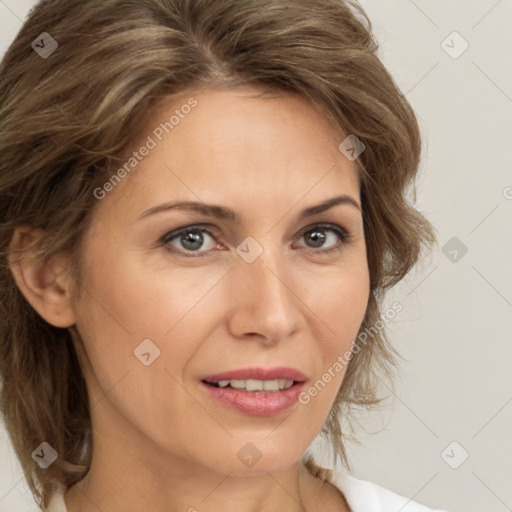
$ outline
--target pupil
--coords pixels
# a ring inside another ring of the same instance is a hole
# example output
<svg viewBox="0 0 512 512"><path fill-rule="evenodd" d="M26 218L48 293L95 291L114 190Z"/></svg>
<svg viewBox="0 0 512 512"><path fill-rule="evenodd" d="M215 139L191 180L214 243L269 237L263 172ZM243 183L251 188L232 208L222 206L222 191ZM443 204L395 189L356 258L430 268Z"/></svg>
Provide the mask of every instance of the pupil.
<svg viewBox="0 0 512 512"><path fill-rule="evenodd" d="M310 240L313 239L314 247L321 247L322 245L325 241L325 234L317 230L310 232Z"/></svg>
<svg viewBox="0 0 512 512"><path fill-rule="evenodd" d="M203 242L203 235L199 232L195 232L191 231L182 236L182 242L185 248L193 250L200 248Z"/></svg>

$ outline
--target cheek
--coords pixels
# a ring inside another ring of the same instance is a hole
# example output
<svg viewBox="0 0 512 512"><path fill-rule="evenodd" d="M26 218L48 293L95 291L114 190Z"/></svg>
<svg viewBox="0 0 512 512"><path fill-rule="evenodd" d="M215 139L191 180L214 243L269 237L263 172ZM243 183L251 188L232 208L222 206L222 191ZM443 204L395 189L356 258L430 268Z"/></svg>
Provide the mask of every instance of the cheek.
<svg viewBox="0 0 512 512"><path fill-rule="evenodd" d="M162 272L157 274L118 259L117 265L101 265L101 260L96 260L96 266L90 270L84 301L80 305L77 326L85 345L88 359L87 376L92 407L99 403L99 408L93 410L104 418L114 418L113 422L123 426L118 434L128 436L132 425L139 431L151 432L151 437L164 447L174 443L166 436L171 427L178 437L187 435L187 429L175 419L183 414L204 419L204 410L191 397L182 384L187 364L207 334L201 329L200 316L204 326L211 303L200 300L218 279L212 272L202 286L191 278L193 274L183 275Z"/></svg>
<svg viewBox="0 0 512 512"><path fill-rule="evenodd" d="M366 313L369 296L369 288L370 284L368 267L364 258L355 259L329 272L325 272L321 275L311 275L306 282L304 301L310 307L317 317L316 325L324 327L325 336L321 337L327 343L328 351L337 350L351 344L355 338Z"/></svg>
<svg viewBox="0 0 512 512"><path fill-rule="evenodd" d="M124 256L122 250L110 249L90 252L88 258L89 264L85 272L87 279L82 301L77 304L77 326L85 345L96 387L92 392L100 397L122 380L119 399L128 408L130 403L140 411L154 403L161 389L166 393L161 398L164 403L168 398L170 382L176 384L173 377L179 382L183 381L188 362L209 334L212 325L219 321L220 305L224 304L219 298L219 287L215 288L227 270L212 266L206 270L177 268L170 265L154 264L150 261ZM114 261L109 254L120 254ZM151 412L146 410L145 417Z"/></svg>
<svg viewBox="0 0 512 512"><path fill-rule="evenodd" d="M352 349L365 315L369 296L369 273L366 261L362 259L362 263L356 262L349 267L330 274L328 279L321 280L318 278L307 287L307 303L316 318L309 323L315 331L311 334L315 345L310 349L319 359L321 363L314 378L304 390L299 400L301 404L306 405L312 415L316 417L324 417L332 406L343 381L351 355Z"/></svg>
<svg viewBox="0 0 512 512"><path fill-rule="evenodd" d="M174 328L182 321L196 315L195 308L215 286L225 273L227 269L214 265L205 266L203 269L181 266L157 252L142 254L132 253L121 247L110 246L107 250L91 252L89 260L95 262L87 270L88 279L86 299L90 306L91 314L95 316L102 327L118 331L124 338L128 335L132 342L146 338L162 339L171 335ZM119 254L116 258L111 258L109 254Z"/></svg>

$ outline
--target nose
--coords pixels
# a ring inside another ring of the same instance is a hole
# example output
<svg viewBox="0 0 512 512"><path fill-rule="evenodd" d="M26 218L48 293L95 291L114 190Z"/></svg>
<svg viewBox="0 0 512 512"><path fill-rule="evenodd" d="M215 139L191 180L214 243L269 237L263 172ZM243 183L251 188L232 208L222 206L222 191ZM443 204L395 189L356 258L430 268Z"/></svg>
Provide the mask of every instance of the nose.
<svg viewBox="0 0 512 512"><path fill-rule="evenodd" d="M241 258L238 259L230 273L231 294L233 306L229 318L229 328L232 335L237 338L256 338L267 344L274 344L291 336L299 328L301 316L300 309L302 303L298 296L293 276L282 255L274 255L264 249L263 253L252 263L248 263Z"/></svg>

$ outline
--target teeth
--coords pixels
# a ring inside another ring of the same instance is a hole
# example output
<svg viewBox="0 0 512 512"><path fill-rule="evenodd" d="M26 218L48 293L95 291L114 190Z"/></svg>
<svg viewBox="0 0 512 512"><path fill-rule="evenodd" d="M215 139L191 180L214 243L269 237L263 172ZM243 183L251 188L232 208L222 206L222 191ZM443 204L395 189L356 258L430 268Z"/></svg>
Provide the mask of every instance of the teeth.
<svg viewBox="0 0 512 512"><path fill-rule="evenodd" d="M263 390L270 391L278 391L279 389L279 382L278 380L274 380L272 381L261 381L262 383Z"/></svg>
<svg viewBox="0 0 512 512"><path fill-rule="evenodd" d="M228 383L231 385L231 386L237 389L240 389L245 388L245 381L241 380L233 380Z"/></svg>
<svg viewBox="0 0 512 512"><path fill-rule="evenodd" d="M261 390L270 391L277 391L287 389L293 385L293 381L284 379L268 380L263 381L254 379L249 379L247 380L222 380L218 382L218 387L224 388L230 385L232 388L239 389L244 389L247 391L257 391Z"/></svg>
<svg viewBox="0 0 512 512"><path fill-rule="evenodd" d="M262 381L252 379L248 379L245 383L245 387L247 391L250 391L263 390L263 386L264 382Z"/></svg>

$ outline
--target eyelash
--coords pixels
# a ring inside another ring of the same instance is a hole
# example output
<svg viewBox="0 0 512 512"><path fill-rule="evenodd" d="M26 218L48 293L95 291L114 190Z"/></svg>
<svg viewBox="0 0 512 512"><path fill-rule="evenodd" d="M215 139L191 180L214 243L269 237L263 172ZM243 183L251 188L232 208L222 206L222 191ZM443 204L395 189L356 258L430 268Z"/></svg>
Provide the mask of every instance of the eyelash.
<svg viewBox="0 0 512 512"><path fill-rule="evenodd" d="M165 247L169 252L187 257L202 257L207 256L210 251L194 251L171 248L168 244L175 239L186 233L195 232L206 233L214 239L215 239L214 231L200 224L183 227L165 234L159 241L161 245ZM293 241L300 240L304 235L317 229L321 230L334 232L341 239L341 243L328 249L317 249L310 247L309 249L315 252L323 254L328 254L336 251L340 251L352 241L352 236L344 229L338 226L330 224L318 224L305 228Z"/></svg>

